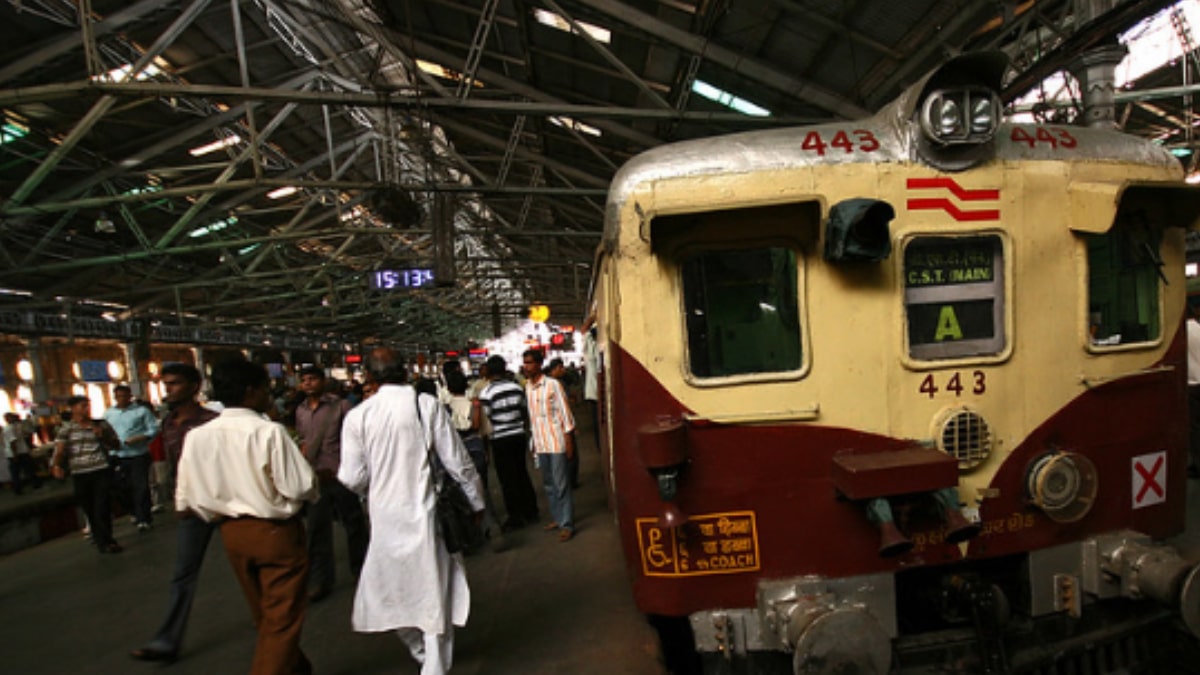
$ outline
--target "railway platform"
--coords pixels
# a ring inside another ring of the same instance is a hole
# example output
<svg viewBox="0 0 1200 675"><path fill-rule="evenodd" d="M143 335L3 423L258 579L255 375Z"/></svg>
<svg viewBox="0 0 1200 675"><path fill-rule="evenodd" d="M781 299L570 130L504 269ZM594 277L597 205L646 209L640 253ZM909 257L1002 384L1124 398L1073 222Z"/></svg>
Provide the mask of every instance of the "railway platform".
<svg viewBox="0 0 1200 675"><path fill-rule="evenodd" d="M0 556L0 659L3 672L25 675L72 673L108 675L169 672L177 675L245 672L249 668L255 637L247 607L218 537L208 551L183 649L178 660L169 666L132 660L128 652L148 640L162 618L175 551L174 516L166 513L149 533L139 534L125 517L115 523L115 534L126 551L118 555L99 555L71 521L69 534ZM456 632L455 675L529 675L567 673L574 675L663 675L656 635L634 607L621 559L616 529L606 504L599 459L588 428L580 428L582 487L576 492L577 536L567 544L536 526L505 535L508 548L497 553L489 547L467 558L472 604L469 626ZM335 525L338 578L333 594L309 608L301 644L319 674L416 674L420 670L394 634L356 634L349 625L355 583L348 573L343 535ZM0 510L43 509L62 521L61 506L70 503L70 485L55 482L19 498L4 492ZM27 525L22 536L33 537Z"/></svg>

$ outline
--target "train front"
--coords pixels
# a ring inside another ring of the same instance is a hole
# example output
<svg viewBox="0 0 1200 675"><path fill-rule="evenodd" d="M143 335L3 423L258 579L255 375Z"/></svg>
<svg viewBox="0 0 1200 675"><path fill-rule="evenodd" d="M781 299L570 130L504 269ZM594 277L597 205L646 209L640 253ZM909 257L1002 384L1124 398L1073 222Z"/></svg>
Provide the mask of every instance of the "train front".
<svg viewBox="0 0 1200 675"><path fill-rule="evenodd" d="M608 477L637 602L668 635L685 635L713 672L878 673L936 668L938 672L1006 672L1132 639L1181 619L1193 632L1200 628L1200 582L1194 569L1162 541L1184 529L1187 439L1184 236L1200 209L1175 160L1160 147L1109 130L1001 122L997 90L1004 65L992 55L969 55L950 61L874 117L863 121L743 134L665 146L634 159L614 180L594 296L601 319L603 424ZM1113 671L1133 665L1135 649L1114 648Z"/></svg>

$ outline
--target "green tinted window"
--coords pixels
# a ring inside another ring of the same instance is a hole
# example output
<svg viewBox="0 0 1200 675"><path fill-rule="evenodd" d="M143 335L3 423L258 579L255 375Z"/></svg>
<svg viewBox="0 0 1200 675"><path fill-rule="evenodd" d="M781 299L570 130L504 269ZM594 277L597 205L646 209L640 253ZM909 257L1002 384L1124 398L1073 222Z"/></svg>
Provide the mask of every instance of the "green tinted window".
<svg viewBox="0 0 1200 675"><path fill-rule="evenodd" d="M690 371L698 377L714 377L799 370L802 357L798 308L796 256L792 250L784 248L757 248L731 251L705 251L686 258L682 265Z"/></svg>
<svg viewBox="0 0 1200 675"><path fill-rule="evenodd" d="M1089 332L1093 344L1102 346L1151 341L1158 339L1161 333L1159 310L1160 250L1161 237L1159 232L1151 228L1118 226L1101 235L1085 235L1088 250Z"/></svg>

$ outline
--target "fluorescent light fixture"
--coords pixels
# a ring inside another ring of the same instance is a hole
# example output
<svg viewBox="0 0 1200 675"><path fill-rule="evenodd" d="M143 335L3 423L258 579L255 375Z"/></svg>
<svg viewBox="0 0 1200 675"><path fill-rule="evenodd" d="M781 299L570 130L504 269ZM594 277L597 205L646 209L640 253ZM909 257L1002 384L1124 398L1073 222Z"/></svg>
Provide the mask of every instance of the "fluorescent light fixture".
<svg viewBox="0 0 1200 675"><path fill-rule="evenodd" d="M190 149L188 153L194 157L199 157L240 143L242 139L236 134L231 135L207 144Z"/></svg>
<svg viewBox="0 0 1200 675"><path fill-rule="evenodd" d="M1186 184L1200 184L1200 173L1191 173L1185 179Z"/></svg>
<svg viewBox="0 0 1200 675"><path fill-rule="evenodd" d="M28 135L30 129L25 125L20 123L10 118L6 118L0 128L0 145L6 144Z"/></svg>
<svg viewBox="0 0 1200 675"><path fill-rule="evenodd" d="M754 116L770 116L772 112L701 80L695 79L692 85L691 90L703 97L747 115Z"/></svg>
<svg viewBox="0 0 1200 675"><path fill-rule="evenodd" d="M534 17L541 24L566 32L574 32L569 22L559 14L542 9L534 9ZM611 43L611 31L594 24L576 20L576 25L596 41L606 44Z"/></svg>
<svg viewBox="0 0 1200 675"><path fill-rule="evenodd" d="M602 135L601 130L595 127L564 116L552 116L548 118L550 122L558 126L572 129L582 133L598 137Z"/></svg>
<svg viewBox="0 0 1200 675"><path fill-rule="evenodd" d="M238 218L232 215L225 219L216 221L205 226L196 229L189 232L188 236L194 238L199 238L224 229L238 222Z"/></svg>
<svg viewBox="0 0 1200 675"><path fill-rule="evenodd" d="M254 251L261 247L263 244L259 243L242 248L237 251L237 255L240 256L245 255Z"/></svg>
<svg viewBox="0 0 1200 675"><path fill-rule="evenodd" d="M266 197L273 200L285 198L297 192L299 188L295 186L283 186L267 193Z"/></svg>
<svg viewBox="0 0 1200 675"><path fill-rule="evenodd" d="M1188 278L1195 277L1200 275L1200 264L1194 262L1190 263L1186 263L1185 268L1185 276Z"/></svg>

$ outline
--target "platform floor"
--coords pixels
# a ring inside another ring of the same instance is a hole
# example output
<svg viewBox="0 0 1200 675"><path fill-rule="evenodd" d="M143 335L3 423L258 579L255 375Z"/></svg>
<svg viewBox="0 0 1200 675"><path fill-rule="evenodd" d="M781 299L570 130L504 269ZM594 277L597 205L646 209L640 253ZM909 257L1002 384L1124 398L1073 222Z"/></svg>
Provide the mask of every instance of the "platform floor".
<svg viewBox="0 0 1200 675"><path fill-rule="evenodd" d="M152 532L139 535L125 518L116 525L116 537L126 549L121 555L99 555L81 535L73 534L0 558L0 672L24 675L74 673L114 674L162 672L211 675L247 672L255 642L249 614L218 537L209 549L181 658L171 666L133 661L127 653L151 637L164 611L175 546L173 515L159 520ZM632 603L613 520L607 508L597 454L588 437L584 447L580 489L576 492L577 536L566 544L535 526L506 536L512 547L502 552L484 551L467 558L473 605L469 626L456 632L454 675L528 675L569 673L573 675L663 675L656 637ZM355 585L346 571L344 539L335 524L339 574L334 594L309 608L301 644L319 674L416 674L420 670L393 634L361 635L350 630L350 612ZM18 499L48 499L70 486L58 484ZM546 514L537 473L531 472ZM4 493L4 506L17 497Z"/></svg>

